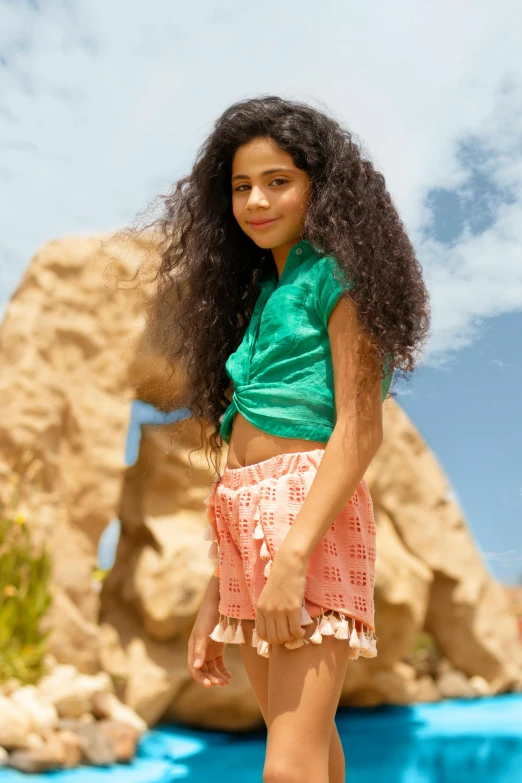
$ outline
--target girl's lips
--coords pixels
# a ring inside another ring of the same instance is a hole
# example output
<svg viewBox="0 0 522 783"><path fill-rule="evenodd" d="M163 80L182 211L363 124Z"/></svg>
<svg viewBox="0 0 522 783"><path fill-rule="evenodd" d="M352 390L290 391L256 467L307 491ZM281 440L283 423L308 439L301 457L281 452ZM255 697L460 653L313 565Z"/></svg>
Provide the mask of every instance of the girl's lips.
<svg viewBox="0 0 522 783"><path fill-rule="evenodd" d="M278 219L274 219L270 220L261 222L250 222L250 225L255 228L262 228L270 225L276 221Z"/></svg>

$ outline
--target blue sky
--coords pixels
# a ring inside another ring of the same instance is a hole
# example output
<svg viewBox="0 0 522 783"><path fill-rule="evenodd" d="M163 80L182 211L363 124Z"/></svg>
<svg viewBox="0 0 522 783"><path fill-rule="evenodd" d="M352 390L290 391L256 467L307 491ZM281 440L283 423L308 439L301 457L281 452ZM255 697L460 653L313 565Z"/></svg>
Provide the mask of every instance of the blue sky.
<svg viewBox="0 0 522 783"><path fill-rule="evenodd" d="M397 398L438 457L491 572L504 582L516 582L522 573L522 242L522 59L519 52L522 9L518 0L498 0L493 8L487 0L379 1L364 4L350 0L265 2L260 6L230 0L183 3L167 0L0 0L0 313L5 308L34 252L45 242L60 236L109 231L131 221L155 195L188 171L214 120L230 102L255 95L275 93L325 108L354 131L385 178L421 260L432 301L432 334L419 371L397 387Z"/></svg>

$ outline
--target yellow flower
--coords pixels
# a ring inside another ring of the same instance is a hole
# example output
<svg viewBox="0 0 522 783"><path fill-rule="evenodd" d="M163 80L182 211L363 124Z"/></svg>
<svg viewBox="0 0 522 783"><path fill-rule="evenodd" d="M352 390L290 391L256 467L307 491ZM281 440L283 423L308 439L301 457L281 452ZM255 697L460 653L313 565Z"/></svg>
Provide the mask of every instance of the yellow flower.
<svg viewBox="0 0 522 783"><path fill-rule="evenodd" d="M9 597L13 597L17 595L17 590L15 586L13 585L8 585L4 587L3 592L4 596Z"/></svg>
<svg viewBox="0 0 522 783"><path fill-rule="evenodd" d="M26 517L22 514L20 513L16 515L14 519L15 523L21 525L25 524L26 520Z"/></svg>

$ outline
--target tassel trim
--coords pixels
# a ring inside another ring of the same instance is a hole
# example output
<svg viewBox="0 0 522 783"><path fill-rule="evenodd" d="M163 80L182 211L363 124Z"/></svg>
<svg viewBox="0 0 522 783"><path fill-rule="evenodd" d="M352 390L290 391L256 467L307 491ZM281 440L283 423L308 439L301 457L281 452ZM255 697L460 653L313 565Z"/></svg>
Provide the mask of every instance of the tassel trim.
<svg viewBox="0 0 522 783"><path fill-rule="evenodd" d="M356 631L356 622L354 618L348 617L339 612L339 619L332 610L329 614L325 612L315 618L311 618L303 603L301 611L301 626L315 622L316 626L310 638L293 639L283 645L290 650L295 650L310 643L317 645L322 643L323 636L333 636L337 639L349 641L349 660L356 660L360 657L367 658L377 658L377 638L374 631L370 631L365 625L361 623L361 631ZM244 644L245 640L244 632L241 624L242 620L219 615L221 619L209 636L216 641L221 643ZM272 645L259 637L254 626L250 646L256 649L260 656L269 658ZM352 623L352 628L350 633L350 619ZM236 626L231 622L235 620Z"/></svg>
<svg viewBox="0 0 522 783"><path fill-rule="evenodd" d="M203 535L203 540L210 541L215 541L216 539L216 535L213 527L210 523L206 529Z"/></svg>

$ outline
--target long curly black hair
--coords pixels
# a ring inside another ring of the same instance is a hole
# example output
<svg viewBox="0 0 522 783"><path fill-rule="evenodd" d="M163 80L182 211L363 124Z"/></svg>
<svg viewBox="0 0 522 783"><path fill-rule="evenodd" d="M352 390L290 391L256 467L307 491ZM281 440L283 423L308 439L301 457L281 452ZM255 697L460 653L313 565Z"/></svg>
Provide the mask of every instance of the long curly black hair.
<svg viewBox="0 0 522 783"><path fill-rule="evenodd" d="M388 358L388 370L403 377L414 370L429 331L430 321L429 299L421 266L386 186L383 174L376 170L351 132L327 114L300 102L270 95L238 101L225 110L200 149L190 174L178 180L169 193L155 197L161 204L161 214L143 228L154 230L158 236L161 262L157 270L157 293L149 314L149 326L159 349L178 377L181 364L187 380L181 398L179 388L172 388L172 398L163 394L161 405L166 410L183 405L201 422L202 444L218 473L223 445L219 432L222 415L230 401L231 389L224 363L241 342L259 293L257 283L265 271L277 269L271 252L257 246L241 229L232 213L231 167L236 149L256 138L268 137L292 157L295 166L305 171L311 179L310 199L302 236L325 255L334 256L349 278L358 280L350 295L357 305L360 323L382 366Z"/></svg>

